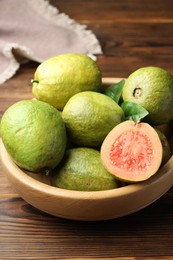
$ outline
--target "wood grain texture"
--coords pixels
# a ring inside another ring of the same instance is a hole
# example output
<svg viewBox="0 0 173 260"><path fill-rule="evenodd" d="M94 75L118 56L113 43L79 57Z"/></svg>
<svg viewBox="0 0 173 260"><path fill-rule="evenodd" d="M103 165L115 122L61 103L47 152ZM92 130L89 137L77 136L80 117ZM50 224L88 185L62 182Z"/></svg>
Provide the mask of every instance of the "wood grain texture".
<svg viewBox="0 0 173 260"><path fill-rule="evenodd" d="M50 216L34 208L21 199L10 186L7 179L0 166L0 259L4 260L15 259L106 259L110 258L127 260L148 259L173 259L173 188L156 202L150 206L132 215L115 220L98 222L83 222L66 220ZM154 65L162 67L173 73L173 0L132 0L126 0L122 1L118 0L94 0L90 1L74 0L50 0L50 2L62 12L69 14L71 18L83 24L87 24L89 29L93 31L101 43L104 54L98 57L97 61L102 71L103 77L126 77L133 71L138 68L143 66ZM33 78L33 74L38 64L33 62L26 63L28 64L23 64L15 76L0 86L0 115L1 117L5 109L14 102L23 99L28 99L32 97L30 80Z"/></svg>
<svg viewBox="0 0 173 260"><path fill-rule="evenodd" d="M172 240L173 229L172 220L173 214L172 197L169 193L165 195L153 205L135 214L115 220L100 222L86 222L70 221L50 216L39 211L26 203L18 197L5 197L0 201L1 213L0 218L1 242L0 255L12 260L15 254L16 259L37 259L36 257L43 259L75 258L79 257L83 258L92 257L131 257L135 256L141 257L168 256L173 255Z"/></svg>

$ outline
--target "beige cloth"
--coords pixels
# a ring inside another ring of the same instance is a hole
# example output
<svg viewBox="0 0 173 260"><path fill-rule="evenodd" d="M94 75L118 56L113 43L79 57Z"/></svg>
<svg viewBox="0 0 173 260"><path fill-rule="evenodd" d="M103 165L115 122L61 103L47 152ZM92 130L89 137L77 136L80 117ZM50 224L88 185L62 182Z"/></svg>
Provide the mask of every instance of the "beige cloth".
<svg viewBox="0 0 173 260"><path fill-rule="evenodd" d="M102 53L101 47L96 37L91 31L87 29L86 25L82 25L71 19L68 15L61 13L46 0L0 0L0 85L13 76L20 66L20 63L29 60L41 62L50 57L69 52L84 53L96 59L96 55Z"/></svg>

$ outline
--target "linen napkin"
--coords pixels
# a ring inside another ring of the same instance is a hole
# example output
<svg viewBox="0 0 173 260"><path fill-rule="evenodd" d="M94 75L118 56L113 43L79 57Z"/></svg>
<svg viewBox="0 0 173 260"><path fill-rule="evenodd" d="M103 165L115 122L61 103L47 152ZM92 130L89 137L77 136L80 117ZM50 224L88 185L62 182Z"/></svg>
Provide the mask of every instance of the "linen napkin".
<svg viewBox="0 0 173 260"><path fill-rule="evenodd" d="M14 75L19 68L21 63L32 60L40 63L49 58L60 54L69 52L84 53L96 59L96 55L102 53L101 47L98 40L91 30L88 30L86 25L79 24L64 13L60 13L58 9L51 5L48 0L0 0L0 84L1 84Z"/></svg>

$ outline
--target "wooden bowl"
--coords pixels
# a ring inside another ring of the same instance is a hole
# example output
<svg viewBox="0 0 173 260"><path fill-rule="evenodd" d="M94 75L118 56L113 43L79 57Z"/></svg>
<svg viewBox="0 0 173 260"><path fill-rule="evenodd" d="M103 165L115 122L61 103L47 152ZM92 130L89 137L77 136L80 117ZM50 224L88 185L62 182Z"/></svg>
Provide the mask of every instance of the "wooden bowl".
<svg viewBox="0 0 173 260"><path fill-rule="evenodd" d="M170 159L154 176L144 182L133 184L119 188L110 190L102 191L87 192L66 190L50 186L49 183L49 179L41 174L36 174L23 171L13 162L6 150L1 139L0 144L0 150L2 165L8 179L11 184L19 195L27 202L33 206L43 211L52 215L68 219L89 221L106 220L121 217L137 211L154 202L169 190L173 184L173 155ZM109 84L116 81L116 79L105 79L104 83Z"/></svg>

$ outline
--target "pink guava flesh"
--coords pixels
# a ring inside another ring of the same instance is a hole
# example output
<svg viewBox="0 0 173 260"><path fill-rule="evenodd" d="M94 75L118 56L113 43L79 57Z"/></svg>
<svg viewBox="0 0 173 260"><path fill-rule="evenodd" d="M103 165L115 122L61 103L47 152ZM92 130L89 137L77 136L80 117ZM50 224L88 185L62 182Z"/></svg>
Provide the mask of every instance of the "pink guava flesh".
<svg viewBox="0 0 173 260"><path fill-rule="evenodd" d="M143 134L138 131L135 132L131 130L127 130L129 131L124 132L116 138L116 139L112 145L110 152L110 160L113 165L115 165L120 168L123 168L128 171L146 171L149 167L152 162L153 154L153 152L152 143L148 137L148 136Z"/></svg>

